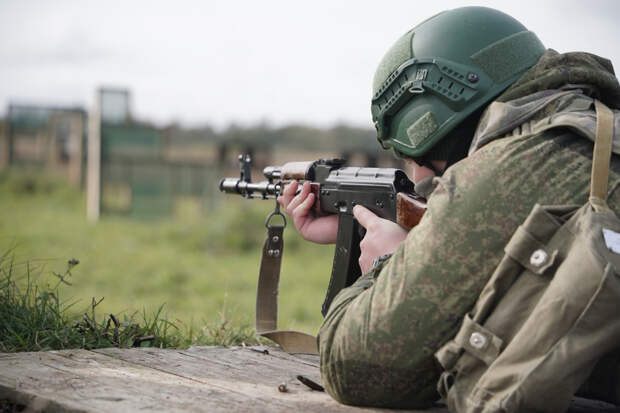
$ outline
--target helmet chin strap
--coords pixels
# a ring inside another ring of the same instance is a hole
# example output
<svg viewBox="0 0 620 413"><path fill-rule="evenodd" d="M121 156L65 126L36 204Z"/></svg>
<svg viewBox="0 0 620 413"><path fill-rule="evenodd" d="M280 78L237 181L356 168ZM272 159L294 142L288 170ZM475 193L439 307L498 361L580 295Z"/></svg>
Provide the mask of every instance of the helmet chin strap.
<svg viewBox="0 0 620 413"><path fill-rule="evenodd" d="M427 168L433 171L434 175L438 177L442 175L444 171L447 167L443 170L438 169L433 165L432 161L425 157L421 157L423 158L415 158L414 161L419 165Z"/></svg>
<svg viewBox="0 0 620 413"><path fill-rule="evenodd" d="M451 166L467 156L474 135L481 115L485 107L483 107L474 112L449 133L433 148L421 157L413 158L416 163L431 170L439 177ZM440 171L433 165L432 161L446 161L446 166Z"/></svg>

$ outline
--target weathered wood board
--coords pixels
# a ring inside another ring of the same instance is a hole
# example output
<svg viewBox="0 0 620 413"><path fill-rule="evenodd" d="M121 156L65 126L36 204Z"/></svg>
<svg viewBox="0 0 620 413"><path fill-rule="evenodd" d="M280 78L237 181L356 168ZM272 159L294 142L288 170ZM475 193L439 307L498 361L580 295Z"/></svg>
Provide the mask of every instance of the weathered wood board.
<svg viewBox="0 0 620 413"><path fill-rule="evenodd" d="M140 412L152 410L171 412L243 412L247 411L284 412L294 411L309 412L390 412L384 409L364 409L341 405L333 401L326 393L312 390L297 380L299 374L320 383L317 357L294 357L274 348L253 347L249 348L195 347L185 350L166 350L150 348L125 349L73 350L49 352L0 354L0 400L8 400L14 404L27 406L27 411L66 412ZM620 412L608 405L579 401L571 407L571 412ZM448 410L439 405L425 412L444 413ZM281 392L277 387L286 384L287 392Z"/></svg>

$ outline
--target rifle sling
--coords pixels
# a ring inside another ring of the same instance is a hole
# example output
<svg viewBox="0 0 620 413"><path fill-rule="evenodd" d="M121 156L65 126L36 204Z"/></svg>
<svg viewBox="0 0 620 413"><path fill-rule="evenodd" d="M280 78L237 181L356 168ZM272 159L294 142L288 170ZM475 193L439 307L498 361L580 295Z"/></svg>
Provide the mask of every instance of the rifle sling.
<svg viewBox="0 0 620 413"><path fill-rule="evenodd" d="M289 353L318 354L317 342L315 337L305 333L294 331L277 330L277 307L280 273L283 248L283 234L284 226L277 226L267 225L267 238L264 244L259 274L256 303L256 315L255 326L257 334L270 339L280 345L284 351Z"/></svg>

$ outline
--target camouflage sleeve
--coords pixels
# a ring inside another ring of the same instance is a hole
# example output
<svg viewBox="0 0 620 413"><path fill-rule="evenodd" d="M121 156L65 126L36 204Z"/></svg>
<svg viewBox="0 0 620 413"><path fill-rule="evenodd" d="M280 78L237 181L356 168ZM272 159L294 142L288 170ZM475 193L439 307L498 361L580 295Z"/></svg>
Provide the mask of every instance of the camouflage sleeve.
<svg viewBox="0 0 620 413"><path fill-rule="evenodd" d="M544 204L582 204L586 201L589 181L590 160L578 152L589 154L588 143L567 132L563 135L547 133L543 136L501 139L487 145L448 170L429 200L427 213L419 225L410 232L406 240L385 264L360 278L356 284L340 293L333 302L319 333L322 377L328 391L334 398L346 404L409 408L428 406L437 396L435 390L439 372L433 354L440 346L454 335L464 315L473 305L484 285L503 255L503 247L537 201Z"/></svg>

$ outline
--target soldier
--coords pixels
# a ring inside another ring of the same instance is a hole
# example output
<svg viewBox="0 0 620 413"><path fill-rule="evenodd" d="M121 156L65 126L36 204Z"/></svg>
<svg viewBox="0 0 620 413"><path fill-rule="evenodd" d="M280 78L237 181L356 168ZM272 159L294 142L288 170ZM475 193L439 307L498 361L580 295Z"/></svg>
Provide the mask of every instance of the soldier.
<svg viewBox="0 0 620 413"><path fill-rule="evenodd" d="M440 370L433 354L457 333L464 315L470 310L503 255L504 246L535 204L584 204L588 198L596 117L592 103L596 97L612 109L620 108L620 88L609 60L583 52L560 54L544 47L535 35L510 16L490 8L468 7L443 12L417 25L394 44L379 64L373 83L372 112L380 144L408 161L417 192L428 198L428 211L418 226L409 232L357 205L353 214L368 231L361 244L360 266L365 274L352 286L344 290L333 300L319 333L321 372L327 391L337 400L345 404L405 408L427 407L437 398L436 385ZM315 218L309 210L315 199L306 184L296 197L297 183L288 186L279 200L304 239L326 244L336 241L337 216ZM620 214L620 159L612 156L607 204ZM620 128L616 127L615 141L620 143ZM620 121L618 112L614 110L616 126Z"/></svg>

